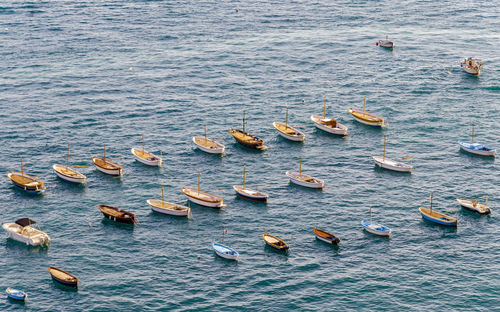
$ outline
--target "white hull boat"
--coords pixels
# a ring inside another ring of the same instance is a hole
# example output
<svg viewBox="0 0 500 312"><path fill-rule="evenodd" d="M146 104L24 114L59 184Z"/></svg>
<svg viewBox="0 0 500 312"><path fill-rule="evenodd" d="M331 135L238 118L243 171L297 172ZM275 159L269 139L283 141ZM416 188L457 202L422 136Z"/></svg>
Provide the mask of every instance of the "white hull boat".
<svg viewBox="0 0 500 312"><path fill-rule="evenodd" d="M92 160L95 165L97 170L101 171L103 173L114 176L121 176L122 174L122 166L116 164L108 160L101 157L95 156L91 158L93 159Z"/></svg>
<svg viewBox="0 0 500 312"><path fill-rule="evenodd" d="M147 165L152 166L161 166L163 160L159 157L142 149L138 148L132 148L131 151L134 156L135 159L140 162Z"/></svg>
<svg viewBox="0 0 500 312"><path fill-rule="evenodd" d="M149 199L151 200L147 200L147 203L152 206L151 207L153 211L164 214L176 216L189 217L191 213L191 209L190 208L185 206L167 202L165 202L161 200Z"/></svg>
<svg viewBox="0 0 500 312"><path fill-rule="evenodd" d="M324 181L310 176L309 175L301 174L298 172L287 171L286 174L290 179L290 182L306 187L311 188L321 189L324 188Z"/></svg>
<svg viewBox="0 0 500 312"><path fill-rule="evenodd" d="M306 135L294 128L279 122L273 122L273 126L278 130L279 135L280 135L284 138L292 141L301 142L305 140L305 136Z"/></svg>
<svg viewBox="0 0 500 312"><path fill-rule="evenodd" d="M367 232L380 236L390 237L392 230L382 225L369 221L361 221L362 225Z"/></svg>
<svg viewBox="0 0 500 312"><path fill-rule="evenodd" d="M84 184L86 181L86 176L82 174L75 170L70 169L66 166L57 164L53 164L53 169L57 176L64 180L74 183Z"/></svg>
<svg viewBox="0 0 500 312"><path fill-rule="evenodd" d="M242 186L236 186L236 185L232 187L238 195L244 198L256 201L263 201L263 202L267 201L268 197L269 197L268 194L263 193L258 191L246 188Z"/></svg>
<svg viewBox="0 0 500 312"><path fill-rule="evenodd" d="M344 136L348 135L348 130L347 126L344 125L339 123L334 119L326 118L322 118L319 116L315 115L311 115L310 119L312 120L317 128L326 132L336 135Z"/></svg>
<svg viewBox="0 0 500 312"><path fill-rule="evenodd" d="M491 208L487 206L487 202L484 204L480 203L476 200L458 199L457 197L457 200L461 206L468 210L479 213L480 214L490 214L491 212Z"/></svg>
<svg viewBox="0 0 500 312"><path fill-rule="evenodd" d="M195 188L189 188L183 187L182 191L187 197L190 201L199 205L208 207L217 208L221 208L224 206L223 199L220 197L201 191L200 191Z"/></svg>
<svg viewBox="0 0 500 312"><path fill-rule="evenodd" d="M215 154L223 154L225 151L225 146L222 144L215 141L202 136L196 136L192 138L193 143L201 150L208 153Z"/></svg>
<svg viewBox="0 0 500 312"><path fill-rule="evenodd" d="M231 260L238 260L239 258L239 253L233 249L229 247L222 244L217 243L213 243L213 245L212 246L217 255L223 258Z"/></svg>
<svg viewBox="0 0 500 312"><path fill-rule="evenodd" d="M473 143L465 141L459 141L460 148L465 151L471 153L484 156L495 156L496 150L485 146L483 144L477 143Z"/></svg>
<svg viewBox="0 0 500 312"><path fill-rule="evenodd" d="M382 168L394 171L401 172L407 172L411 173L413 166L403 163L379 156L372 156L376 164L377 165Z"/></svg>
<svg viewBox="0 0 500 312"><path fill-rule="evenodd" d="M479 76L481 72L481 68L483 64L483 63L480 59L468 58L469 59L465 59L460 62L460 65L464 72L465 72L471 75Z"/></svg>
<svg viewBox="0 0 500 312"><path fill-rule="evenodd" d="M2 226L6 232L7 237L18 241L27 244L25 245L40 246L49 245L50 241L50 237L44 232L32 226L37 223L27 218L22 218L13 223L6 223L2 224Z"/></svg>

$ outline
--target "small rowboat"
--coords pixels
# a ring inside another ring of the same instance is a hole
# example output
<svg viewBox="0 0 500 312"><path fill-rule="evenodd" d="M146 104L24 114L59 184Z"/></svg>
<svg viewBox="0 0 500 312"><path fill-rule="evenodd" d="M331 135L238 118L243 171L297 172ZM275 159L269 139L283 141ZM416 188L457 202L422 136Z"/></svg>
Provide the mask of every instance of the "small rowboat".
<svg viewBox="0 0 500 312"><path fill-rule="evenodd" d="M273 126L277 129L279 134L286 139L293 141L300 142L304 141L305 140L305 136L303 133L296 129L288 125L288 106L286 109L286 117L285 122L284 124L279 122L273 122Z"/></svg>
<svg viewBox="0 0 500 312"><path fill-rule="evenodd" d="M266 244L276 249L281 251L285 251L289 249L289 245L281 239L275 236L270 234L264 233L262 236Z"/></svg>
<svg viewBox="0 0 500 312"><path fill-rule="evenodd" d="M190 207L185 206L167 202L164 201L163 184L162 187L162 200L158 200L152 199L146 201L151 207L153 211L160 213L169 215L187 217L191 217L191 211Z"/></svg>
<svg viewBox="0 0 500 312"><path fill-rule="evenodd" d="M479 203L477 199L476 200L458 199L457 197L457 200L461 206L468 210L481 214L490 214L491 212L491 208L487 205L488 201L488 197L486 196L485 204Z"/></svg>
<svg viewBox="0 0 500 312"><path fill-rule="evenodd" d="M379 40L376 44L376 45L381 47L393 49L395 47L395 43L391 41L388 40L388 36L386 36L386 40Z"/></svg>
<svg viewBox="0 0 500 312"><path fill-rule="evenodd" d="M441 225L448 226L457 227L457 218L452 217L432 210L432 202L433 196L432 193L430 197L431 201L430 208L420 207L419 206L419 210L423 218L427 220Z"/></svg>
<svg viewBox="0 0 500 312"><path fill-rule="evenodd" d="M37 178L29 175L25 174L23 170L23 162L21 156L21 172L13 171L7 173L7 175L14 185L20 188L29 193L34 194L40 194L46 189L44 186L44 182Z"/></svg>
<svg viewBox="0 0 500 312"><path fill-rule="evenodd" d="M99 209L102 213L107 219L121 223L130 224L135 224L136 222L136 218L135 214L132 213L115 207L104 205L99 205Z"/></svg>
<svg viewBox="0 0 500 312"><path fill-rule="evenodd" d="M307 175L301 173L301 157L299 157L299 172L288 171L285 173L292 183L306 187L313 188L321 189L325 187L324 185L324 181L314 177Z"/></svg>
<svg viewBox="0 0 500 312"><path fill-rule="evenodd" d="M24 291L15 289L7 288L6 291L7 296L15 300L25 301L26 297L27 299L27 295Z"/></svg>
<svg viewBox="0 0 500 312"><path fill-rule="evenodd" d="M211 139L207 138L206 131L206 126L205 124L204 131L204 136L196 136L192 138L193 143L201 150L208 153L215 154L224 154L225 150L225 146L222 144Z"/></svg>
<svg viewBox="0 0 500 312"><path fill-rule="evenodd" d="M243 169L243 184L242 186L238 186L234 185L233 188L237 194L238 195L243 198L246 199L257 201L266 202L269 196L265 193L260 192L255 190L249 189L245 187L245 166Z"/></svg>
<svg viewBox="0 0 500 312"><path fill-rule="evenodd" d="M238 143L246 147L251 149L262 150L267 149L267 146L264 145L264 140L256 136L245 131L245 127L246 123L245 118L245 111L243 111L243 130L237 129L231 129L228 131Z"/></svg>
<svg viewBox="0 0 500 312"><path fill-rule="evenodd" d="M238 260L239 258L239 253L233 249L225 245L224 244L224 235L226 231L223 227L222 242L223 243L219 243L213 242L212 246L217 255L223 258L231 260Z"/></svg>
<svg viewBox="0 0 500 312"><path fill-rule="evenodd" d="M162 158L159 157L149 152L144 149L144 135L142 135L142 148L133 148L132 147L131 152L134 156L136 160L144 164L151 166L158 166L158 167L162 165Z"/></svg>
<svg viewBox="0 0 500 312"><path fill-rule="evenodd" d="M317 128L324 131L335 135L344 136L348 135L348 130L347 126L344 125L337 122L336 119L330 118L326 118L326 96L324 99L324 112L323 117L322 117L315 115L311 115L310 118L314 123Z"/></svg>
<svg viewBox="0 0 500 312"><path fill-rule="evenodd" d="M361 223L364 229L368 232L376 235L389 237L392 233L391 229L383 225L372 222L372 208L370 208L370 221L362 221Z"/></svg>
<svg viewBox="0 0 500 312"><path fill-rule="evenodd" d="M53 280L66 286L77 288L79 280L78 278L71 274L63 270L51 266L50 265L48 269Z"/></svg>
<svg viewBox="0 0 500 312"><path fill-rule="evenodd" d="M323 230L319 229L315 227L313 231L316 236L316 238L324 242L334 245L338 245L340 241L340 238L330 233Z"/></svg>
<svg viewBox="0 0 500 312"><path fill-rule="evenodd" d="M191 188L183 187L182 192L187 196L189 200L199 205L215 208L221 208L224 206L223 202L223 198L206 192L200 191L200 178L201 174L198 171L198 188Z"/></svg>
<svg viewBox="0 0 500 312"><path fill-rule="evenodd" d="M382 168L394 171L401 172L406 172L411 173L413 166L386 158L385 156L386 150L386 137L384 137L384 150L383 155L382 157L378 156L372 156L373 160L374 160L376 165Z"/></svg>
<svg viewBox="0 0 500 312"><path fill-rule="evenodd" d="M56 164L53 165L53 169L57 176L62 179L70 182L75 183L84 184L86 181L86 176L79 172L75 170L69 168L69 149L70 147L68 142L67 157L66 166L62 165Z"/></svg>
<svg viewBox="0 0 500 312"><path fill-rule="evenodd" d="M475 59L475 58L470 57L467 59L463 59L460 63L461 68L467 73L472 75L479 76L481 72L481 68L484 63L479 59Z"/></svg>
<svg viewBox="0 0 500 312"><path fill-rule="evenodd" d="M479 155L486 156L495 156L495 154L496 150L478 143L474 143L474 125L472 122L472 125L471 142L465 141L458 141L458 145L459 144L461 149L467 152Z"/></svg>
<svg viewBox="0 0 500 312"><path fill-rule="evenodd" d="M366 103L366 96L364 99L364 106L363 110L351 108L349 108L348 112L351 113L356 120L364 124L372 126L382 127L387 125L385 122L384 118L381 117L371 113L365 111Z"/></svg>
<svg viewBox="0 0 500 312"><path fill-rule="evenodd" d="M122 166L115 163L106 158L106 148L104 145L104 156L102 157L94 156L93 155L92 160L98 170L106 174L108 174L114 176L121 176L122 174L123 167Z"/></svg>
<svg viewBox="0 0 500 312"><path fill-rule="evenodd" d="M50 237L46 233L42 231L36 226L36 222L28 218L22 218L17 220L13 223L3 223L2 226L6 232L7 237L29 245L36 246L48 246L50 242Z"/></svg>

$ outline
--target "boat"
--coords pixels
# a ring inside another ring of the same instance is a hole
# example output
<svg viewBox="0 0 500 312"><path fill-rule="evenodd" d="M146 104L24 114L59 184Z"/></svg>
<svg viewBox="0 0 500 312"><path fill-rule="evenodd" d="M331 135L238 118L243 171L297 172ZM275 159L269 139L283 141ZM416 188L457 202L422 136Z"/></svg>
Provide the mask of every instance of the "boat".
<svg viewBox="0 0 500 312"><path fill-rule="evenodd" d="M13 289L9 287L9 288L6 289L6 293L8 297L14 299L14 300L25 301L26 297L27 299L27 294L23 291L21 290Z"/></svg>
<svg viewBox="0 0 500 312"><path fill-rule="evenodd" d="M376 45L381 47L393 49L395 47L395 43L393 41L389 41L388 38L388 36L387 35L385 40L379 40L376 44Z"/></svg>
<svg viewBox="0 0 500 312"><path fill-rule="evenodd" d="M134 224L137 222L135 214L132 213L118 208L106 205L99 205L99 209L106 218L120 223L130 224Z"/></svg>
<svg viewBox="0 0 500 312"><path fill-rule="evenodd" d="M223 198L206 192L200 191L200 179L201 175L198 171L198 188L191 188L183 187L182 192L187 196L189 200L199 205L215 208L222 208L224 205Z"/></svg>
<svg viewBox="0 0 500 312"><path fill-rule="evenodd" d="M245 118L245 111L243 111L243 130L233 128L228 131L238 143L246 147L251 149L262 150L267 149L267 146L264 145L264 140L256 136L245 131L245 127L246 123Z"/></svg>
<svg viewBox="0 0 500 312"><path fill-rule="evenodd" d="M36 223L35 221L28 218L22 218L17 220L13 223L3 223L2 226L6 232L7 238L10 238L26 244L26 245L39 246L48 246L50 242L50 238L49 235L42 231L35 225Z"/></svg>
<svg viewBox="0 0 500 312"><path fill-rule="evenodd" d="M465 199L461 199L457 198L456 200L458 201L461 206L468 210L481 214L489 214L491 213L491 209L488 205L487 207L488 201L488 196L486 196L485 202L484 204L480 203L478 199L472 200Z"/></svg>
<svg viewBox="0 0 500 312"><path fill-rule="evenodd" d="M348 109L348 112L351 113L356 120L364 124L372 126L381 127L386 126L387 124L383 118L374 114L365 111L366 105L366 95L364 98L364 103L363 110L351 108Z"/></svg>
<svg viewBox="0 0 500 312"><path fill-rule="evenodd" d="M285 251L289 249L289 245L281 239L275 236L270 234L264 233L262 236L266 244L273 248L274 248L281 251Z"/></svg>
<svg viewBox="0 0 500 312"><path fill-rule="evenodd" d="M83 184L86 182L86 176L79 172L70 168L69 167L69 153L70 147L68 142L67 156L66 159L66 165L55 164L53 165L53 169L57 176L62 179L66 181L74 183Z"/></svg>
<svg viewBox="0 0 500 312"><path fill-rule="evenodd" d="M430 200L430 208L420 207L419 206L419 210L423 218L427 220L441 225L448 226L457 227L457 218L452 217L436 211L432 210L432 204L433 196L431 193Z"/></svg>
<svg viewBox="0 0 500 312"><path fill-rule="evenodd" d="M285 122L284 124L279 122L273 122L273 126L278 130L279 135L280 135L286 139L293 141L299 142L303 142L305 139L305 134L294 128L288 125L288 107L286 107L286 117Z"/></svg>
<svg viewBox="0 0 500 312"><path fill-rule="evenodd" d="M389 159L385 157L386 151L386 138L384 135L384 150L383 155L382 157L378 156L372 156L373 160L374 160L376 165L382 168L394 171L401 172L406 172L411 173L413 166L408 164ZM405 158L408 159L408 157Z"/></svg>
<svg viewBox="0 0 500 312"><path fill-rule="evenodd" d="M215 154L224 154L225 150L225 146L222 144L211 139L207 138L206 131L206 125L205 123L204 132L204 136L196 136L192 138L193 143L201 150L208 153Z"/></svg>
<svg viewBox="0 0 500 312"><path fill-rule="evenodd" d="M323 117L322 117L315 115L311 115L310 118L314 123L317 128L326 132L336 135L343 136L347 136L348 134L348 129L345 125L338 123L336 119L330 118L326 118L326 96L324 99L324 112Z"/></svg>
<svg viewBox="0 0 500 312"><path fill-rule="evenodd" d="M160 213L169 215L187 217L191 218L191 211L190 207L185 206L167 202L164 201L163 184L162 187L162 200L150 199L146 201L151 207L153 211Z"/></svg>
<svg viewBox="0 0 500 312"><path fill-rule="evenodd" d="M234 185L233 188L237 194L238 195L243 198L246 199L257 201L266 202L269 196L265 193L250 189L245 187L245 166L243 169L243 185L241 186Z"/></svg>
<svg viewBox="0 0 500 312"><path fill-rule="evenodd" d="M481 67L482 67L484 63L479 59L478 59L470 57L469 58L461 60L460 63L462 70L469 74L473 75L478 76L481 74Z"/></svg>
<svg viewBox="0 0 500 312"><path fill-rule="evenodd" d="M316 238L324 242L334 245L338 245L340 242L340 238L330 233L315 227L313 231L316 236Z"/></svg>
<svg viewBox="0 0 500 312"><path fill-rule="evenodd" d="M314 177L307 175L301 173L301 158L299 155L299 172L288 171L287 170L285 174L289 177L290 181L291 182L305 187L321 189L325 187L324 182L324 181Z"/></svg>
<svg viewBox="0 0 500 312"><path fill-rule="evenodd" d="M364 229L368 232L376 235L389 237L392 233L391 229L383 225L372 222L372 208L370 208L370 221L364 221L364 219L361 223Z"/></svg>
<svg viewBox="0 0 500 312"><path fill-rule="evenodd" d="M224 235L225 231L227 234L227 230L223 229L222 243L218 243L214 242L212 246L217 255L223 258L231 260L238 260L239 258L239 253L233 249L225 245L224 244Z"/></svg>
<svg viewBox="0 0 500 312"><path fill-rule="evenodd" d="M144 149L144 135L142 135L142 148L132 148L131 151L137 161L150 166L158 166L158 167L162 165L162 158L155 155L149 152Z"/></svg>
<svg viewBox="0 0 500 312"><path fill-rule="evenodd" d="M71 274L61 269L50 266L49 266L48 270L53 280L66 286L77 288L79 280L78 278Z"/></svg>
<svg viewBox="0 0 500 312"><path fill-rule="evenodd" d="M495 156L496 150L479 143L474 143L474 125L472 122L472 128L471 141L458 141L458 143L461 149L467 152L479 155L486 156Z"/></svg>
<svg viewBox="0 0 500 312"><path fill-rule="evenodd" d="M115 163L106 158L106 148L104 145L104 153L103 157L94 156L93 155L92 160L98 170L106 174L108 174L114 176L121 176L122 174L123 167L122 166Z"/></svg>
<svg viewBox="0 0 500 312"><path fill-rule="evenodd" d="M46 190L45 186L43 181L37 178L24 173L22 157L21 158L21 172L13 171L8 172L7 175L14 185L18 187L31 194L40 194Z"/></svg>

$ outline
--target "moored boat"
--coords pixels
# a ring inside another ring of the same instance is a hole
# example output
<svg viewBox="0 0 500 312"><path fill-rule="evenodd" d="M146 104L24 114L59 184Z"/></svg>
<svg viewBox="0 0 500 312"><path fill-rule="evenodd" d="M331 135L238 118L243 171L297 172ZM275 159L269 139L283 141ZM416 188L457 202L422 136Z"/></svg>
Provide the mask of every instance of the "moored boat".
<svg viewBox="0 0 500 312"><path fill-rule="evenodd" d="M348 130L347 126L339 123L336 119L330 118L326 118L326 96L324 99L324 113L322 117L315 115L311 115L310 118L318 129L319 129L332 134L342 136L348 136Z"/></svg>
<svg viewBox="0 0 500 312"><path fill-rule="evenodd" d="M430 198L431 202L430 204L430 208L420 207L419 208L422 217L427 220L441 225L448 226L457 227L457 218L452 217L436 211L432 209L432 203L433 195L431 194Z"/></svg>
<svg viewBox="0 0 500 312"><path fill-rule="evenodd" d="M372 126L381 127L386 126L387 124L383 118L377 115L365 111L366 105L366 95L364 98L364 105L363 110L351 108L348 109L348 112L351 113L354 118L358 121L364 124Z"/></svg>
<svg viewBox="0 0 500 312"><path fill-rule="evenodd" d="M27 245L38 246L48 246L50 242L50 237L46 233L42 231L36 226L36 222L28 218L22 218L17 220L13 223L3 223L2 226L6 232L7 237L21 242Z"/></svg>
<svg viewBox="0 0 500 312"><path fill-rule="evenodd" d="M144 149L144 135L142 135L142 148L135 148L135 147L131 149L131 152L136 160L144 164L151 166L158 166L158 167L162 165L162 158L157 156L152 153L149 152Z"/></svg>
<svg viewBox="0 0 500 312"><path fill-rule="evenodd" d="M122 166L115 163L108 159L106 159L106 148L104 145L104 153L103 157L95 156L92 157L92 160L98 170L106 174L114 176L121 176L122 174L123 167Z"/></svg>
<svg viewBox="0 0 500 312"><path fill-rule="evenodd" d="M8 297L14 299L14 300L25 301L26 297L27 299L27 294L23 291L21 290L13 289L9 287L9 288L6 289L6 293Z"/></svg>
<svg viewBox="0 0 500 312"><path fill-rule="evenodd" d="M270 234L264 233L262 236L266 244L273 248L274 248L281 251L285 251L289 249L289 245L286 242L279 238L275 236Z"/></svg>
<svg viewBox="0 0 500 312"><path fill-rule="evenodd" d="M313 231L317 239L318 239L324 242L334 245L338 245L340 242L340 238L328 232L315 227Z"/></svg>
<svg viewBox="0 0 500 312"><path fill-rule="evenodd" d="M151 207L153 211L164 214L172 215L174 216L191 217L191 211L190 207L185 206L167 202L164 201L163 184L162 187L162 200L150 199L146 201Z"/></svg>
<svg viewBox="0 0 500 312"><path fill-rule="evenodd" d="M212 139L207 138L206 131L206 126L205 124L204 131L204 136L196 136L192 138L193 143L201 150L208 153L217 154L224 154L225 150L225 146L222 144Z"/></svg>
<svg viewBox="0 0 500 312"><path fill-rule="evenodd" d="M395 47L395 43L393 41L389 41L388 38L388 36L387 35L385 40L379 40L376 44L376 45L381 47L393 49Z"/></svg>
<svg viewBox="0 0 500 312"><path fill-rule="evenodd" d="M458 199L456 199L462 207L468 210L481 214L489 214L491 213L491 209L488 205L487 207L488 201L488 196L486 196L485 203L479 203L478 199L473 200L463 199L456 198Z"/></svg>
<svg viewBox="0 0 500 312"><path fill-rule="evenodd" d="M281 136L287 139L292 141L301 142L305 140L305 134L298 130L288 125L288 107L286 107L286 117L285 122L284 124L279 122L273 122L273 125Z"/></svg>
<svg viewBox="0 0 500 312"><path fill-rule="evenodd" d="M187 197L191 201L199 205L215 208L222 208L224 205L223 198L200 190L200 178L201 174L198 171L198 188L192 188L182 187L182 191Z"/></svg>
<svg viewBox="0 0 500 312"><path fill-rule="evenodd" d="M325 188L324 181L314 177L304 174L302 174L301 169L301 157L299 157L299 172L287 171L285 173L292 183L306 187L320 189Z"/></svg>
<svg viewBox="0 0 500 312"><path fill-rule="evenodd" d="M223 258L231 260L238 260L239 258L239 253L235 250L225 245L224 244L224 234L228 232L224 228L223 230L222 239L222 243L218 243L214 242L212 246L217 255Z"/></svg>
<svg viewBox="0 0 500 312"><path fill-rule="evenodd" d="M469 58L461 60L460 65L463 71L464 71L469 74L473 75L478 76L481 74L481 67L482 67L484 63L479 59L478 59L470 57Z"/></svg>
<svg viewBox="0 0 500 312"><path fill-rule="evenodd" d="M241 186L234 185L233 188L238 195L243 198L246 199L257 201L266 202L269 196L265 193L250 189L245 187L245 166L243 169L243 185Z"/></svg>
<svg viewBox="0 0 500 312"><path fill-rule="evenodd" d="M104 216L107 219L121 223L129 224L133 224L137 223L135 214L132 213L118 208L106 205L99 205L99 209Z"/></svg>
<svg viewBox="0 0 500 312"><path fill-rule="evenodd" d="M264 140L256 136L245 131L245 127L246 123L245 118L245 111L243 111L243 130L237 129L231 129L228 131L238 143L246 147L251 149L262 150L267 149L267 146L264 145Z"/></svg>
<svg viewBox="0 0 500 312"><path fill-rule="evenodd" d="M372 208L370 208L370 220L368 221L361 221L361 223L364 229L368 232L376 235L388 237L391 235L392 231L391 229L383 225L372 222Z"/></svg>
<svg viewBox="0 0 500 312"><path fill-rule="evenodd" d="M57 176L62 179L66 181L74 183L83 184L86 182L86 176L79 172L70 168L69 167L69 151L70 147L68 142L67 156L66 159L66 165L54 164L52 167Z"/></svg>
<svg viewBox="0 0 500 312"><path fill-rule="evenodd" d="M13 171L7 173L7 176L17 188L18 187L31 194L40 194L46 189L43 181L37 178L24 173L22 157L21 158L21 172Z"/></svg>
<svg viewBox="0 0 500 312"><path fill-rule="evenodd" d="M458 141L458 145L459 144L461 149L467 152L479 155L486 156L495 156L495 154L496 150L478 143L474 143L474 123L472 123L471 128L471 142L465 141Z"/></svg>
<svg viewBox="0 0 500 312"><path fill-rule="evenodd" d="M413 166L411 165L396 161L385 157L386 151L386 137L384 137L384 150L383 155L382 157L378 156L372 156L373 160L374 160L376 165L382 168L394 171L401 172L406 172L411 173Z"/></svg>
<svg viewBox="0 0 500 312"><path fill-rule="evenodd" d="M78 286L79 279L75 276L61 269L50 266L49 266L48 270L53 280L57 282L66 286L77 288Z"/></svg>

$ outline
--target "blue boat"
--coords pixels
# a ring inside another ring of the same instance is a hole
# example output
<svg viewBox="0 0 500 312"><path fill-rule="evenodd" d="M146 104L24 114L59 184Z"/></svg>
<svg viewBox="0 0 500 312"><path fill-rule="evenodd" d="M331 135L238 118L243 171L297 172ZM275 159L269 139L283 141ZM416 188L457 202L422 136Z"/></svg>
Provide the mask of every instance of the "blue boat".
<svg viewBox="0 0 500 312"><path fill-rule="evenodd" d="M496 150L479 143L474 143L474 124L472 124L472 126L471 141L458 141L458 145L459 144L461 149L467 152L479 155L486 156L494 156L496 151Z"/></svg>
<svg viewBox="0 0 500 312"><path fill-rule="evenodd" d="M431 193L430 200L431 198L430 208L420 207L419 206L419 210L423 218L427 220L441 225L457 227L457 218L451 217L436 211L432 210L432 202L433 196Z"/></svg>
<svg viewBox="0 0 500 312"><path fill-rule="evenodd" d="M221 257L232 260L238 260L239 256L239 253L233 249L229 247L219 243L213 243L213 249L215 250L216 254L220 256Z"/></svg>
<svg viewBox="0 0 500 312"><path fill-rule="evenodd" d="M389 237L392 233L391 229L383 225L372 222L372 210L370 207L370 221L362 221L361 223L365 230L370 233L381 236L385 236Z"/></svg>
<svg viewBox="0 0 500 312"><path fill-rule="evenodd" d="M7 288L6 291L7 296L15 300L25 301L26 297L27 299L27 295L24 291L15 289Z"/></svg>

